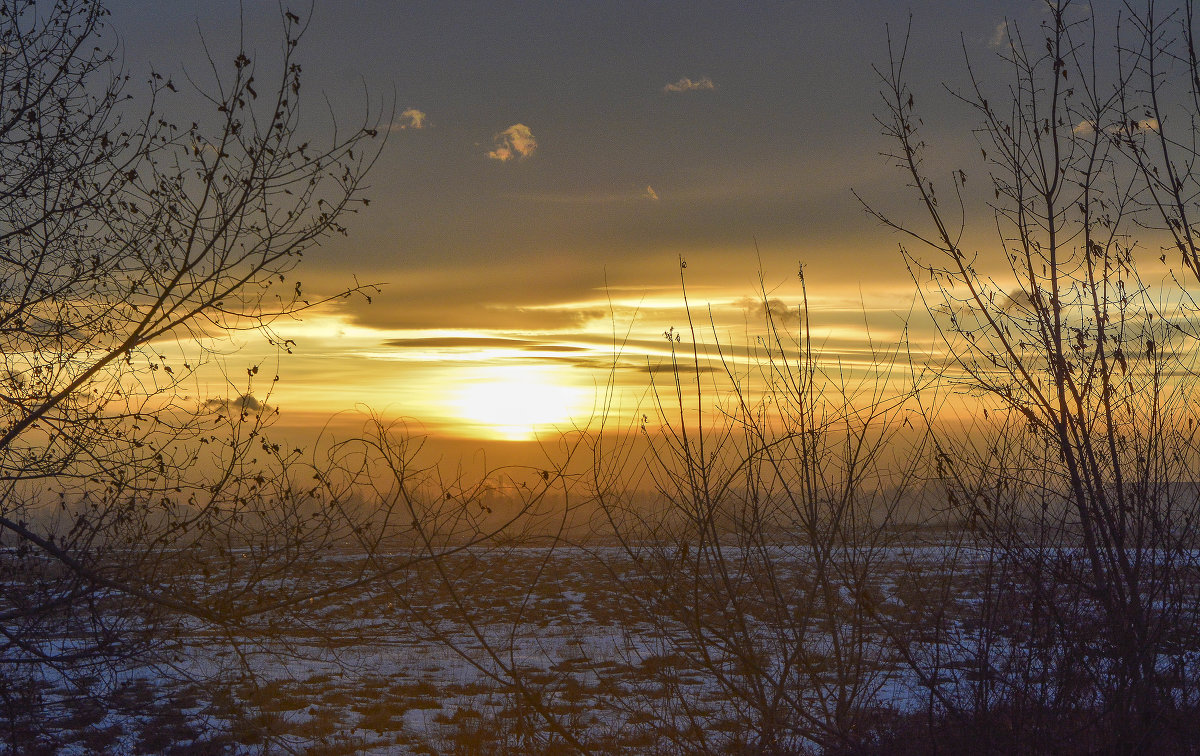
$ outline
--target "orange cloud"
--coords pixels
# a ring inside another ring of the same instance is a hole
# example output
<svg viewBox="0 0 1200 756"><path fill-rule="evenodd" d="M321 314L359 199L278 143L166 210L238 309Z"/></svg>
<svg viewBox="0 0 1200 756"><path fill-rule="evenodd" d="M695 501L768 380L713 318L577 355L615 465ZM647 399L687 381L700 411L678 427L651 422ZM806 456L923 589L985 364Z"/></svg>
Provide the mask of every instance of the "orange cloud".
<svg viewBox="0 0 1200 756"><path fill-rule="evenodd" d="M695 81L687 77L684 77L674 83L669 83L663 87L663 91L669 93L678 93L694 91L705 91L715 89L715 84L708 76L704 76Z"/></svg>
<svg viewBox="0 0 1200 756"><path fill-rule="evenodd" d="M494 136L494 149L486 153L489 158L502 162L507 162L514 159L524 159L533 155L537 148L537 141L528 126L518 122Z"/></svg>
<svg viewBox="0 0 1200 756"><path fill-rule="evenodd" d="M425 123L427 119L427 114L420 110L413 108L408 108L401 113L399 119L391 125L390 130L395 131L410 129L421 129L425 127Z"/></svg>

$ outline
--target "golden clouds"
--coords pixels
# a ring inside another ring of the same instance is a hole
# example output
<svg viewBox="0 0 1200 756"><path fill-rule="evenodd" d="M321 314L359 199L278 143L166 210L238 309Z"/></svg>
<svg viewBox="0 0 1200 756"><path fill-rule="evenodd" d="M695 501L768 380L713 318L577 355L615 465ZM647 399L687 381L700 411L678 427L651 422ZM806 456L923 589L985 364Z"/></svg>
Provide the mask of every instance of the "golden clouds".
<svg viewBox="0 0 1200 756"><path fill-rule="evenodd" d="M524 159L533 155L537 148L538 144L529 127L520 123L516 123L494 136L494 149L486 153L489 158L502 162Z"/></svg>
<svg viewBox="0 0 1200 756"><path fill-rule="evenodd" d="M390 131L398 131L410 129L422 129L426 127L427 114L424 112L415 108L408 108L401 113L399 119L391 124Z"/></svg>

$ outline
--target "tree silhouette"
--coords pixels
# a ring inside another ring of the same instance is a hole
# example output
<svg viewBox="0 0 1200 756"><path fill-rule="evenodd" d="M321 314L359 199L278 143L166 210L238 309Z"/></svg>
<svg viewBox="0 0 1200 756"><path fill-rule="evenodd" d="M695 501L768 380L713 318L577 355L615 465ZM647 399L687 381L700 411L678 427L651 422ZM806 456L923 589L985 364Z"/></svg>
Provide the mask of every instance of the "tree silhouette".
<svg viewBox="0 0 1200 756"><path fill-rule="evenodd" d="M333 234L345 233L343 219L360 203L364 176L378 153L377 124L369 119L347 130L334 127L321 146L301 118L301 70L295 55L307 23L289 11L281 11L281 53L262 67L244 49L228 62L208 54L207 83L181 84L153 72L144 90L123 73L105 26L106 9L93 0L26 1L5 4L0 24L0 426L0 674L33 662L68 669L133 652L187 618L228 625L288 602L287 589L272 584L363 524L344 507L327 507L331 487L292 450L267 440L270 383L258 365L249 366L238 400L213 402L195 394L197 369L216 360L231 331L258 331L283 351L291 345L272 334L271 322L316 304L290 276L305 253ZM202 110L176 123L169 114L186 93Z"/></svg>
<svg viewBox="0 0 1200 756"><path fill-rule="evenodd" d="M1068 0L1045 3L1047 18L1034 41L1014 27L1002 57L1013 77L1004 95L991 94L968 60L971 86L958 97L977 114L982 178L998 235L987 252L968 246L971 195L961 168L937 191L924 161L928 148L904 69L907 45L893 48L889 67L880 71L887 111L881 122L893 146L890 154L924 211L924 221L900 220L867 206L876 218L907 236L902 252L939 328L947 357L944 382L978 401L969 434L942 433L933 417L937 477L946 485L947 507L963 527L960 575L978 574L979 601L966 612L944 612L979 629L969 644L949 622L928 629L937 644L959 645L935 661L928 643L912 640L902 649L925 679L937 680L935 709L992 748L1025 750L1040 741L1063 751L1107 744L1123 754L1195 741L1195 729L1182 724L1193 716L1199 672L1186 649L1195 649L1196 489L1195 305L1185 291L1144 280L1139 272L1140 248L1169 243L1193 272L1195 228L1187 225L1195 178L1194 149L1165 135L1181 113L1195 112L1194 81L1177 73L1195 70L1190 6L1158 19L1152 2L1118 29L1116 80L1101 77L1094 17ZM1192 62L1168 77L1165 70L1177 61Z"/></svg>

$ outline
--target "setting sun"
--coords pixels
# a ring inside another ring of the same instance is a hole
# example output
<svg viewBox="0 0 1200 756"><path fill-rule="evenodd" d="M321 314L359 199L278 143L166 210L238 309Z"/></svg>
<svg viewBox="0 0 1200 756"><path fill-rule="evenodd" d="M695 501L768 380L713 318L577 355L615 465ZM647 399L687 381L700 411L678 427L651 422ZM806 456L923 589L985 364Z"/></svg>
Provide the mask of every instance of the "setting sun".
<svg viewBox="0 0 1200 756"><path fill-rule="evenodd" d="M592 392L579 385L573 385L565 370L543 365L490 365L475 369L455 387L449 405L472 434L489 438L512 440L525 440L534 437L538 432L562 429L574 423L586 423L592 405Z"/></svg>

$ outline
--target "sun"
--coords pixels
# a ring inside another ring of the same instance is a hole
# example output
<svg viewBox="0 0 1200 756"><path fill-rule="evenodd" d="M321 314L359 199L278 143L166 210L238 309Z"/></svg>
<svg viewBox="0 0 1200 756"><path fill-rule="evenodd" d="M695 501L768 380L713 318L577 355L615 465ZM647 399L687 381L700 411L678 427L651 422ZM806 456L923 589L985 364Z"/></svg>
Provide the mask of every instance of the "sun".
<svg viewBox="0 0 1200 756"><path fill-rule="evenodd" d="M528 440L542 432L563 429L571 424L585 421L591 409L591 391L572 382L568 370L545 365L502 365L478 367L457 387L452 405L461 422L472 434L507 440Z"/></svg>

